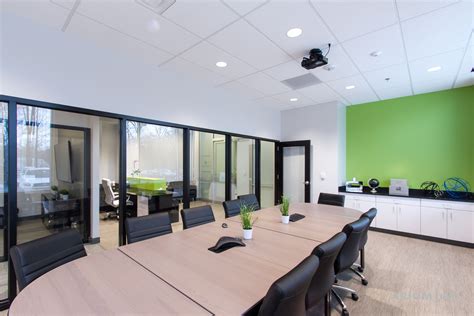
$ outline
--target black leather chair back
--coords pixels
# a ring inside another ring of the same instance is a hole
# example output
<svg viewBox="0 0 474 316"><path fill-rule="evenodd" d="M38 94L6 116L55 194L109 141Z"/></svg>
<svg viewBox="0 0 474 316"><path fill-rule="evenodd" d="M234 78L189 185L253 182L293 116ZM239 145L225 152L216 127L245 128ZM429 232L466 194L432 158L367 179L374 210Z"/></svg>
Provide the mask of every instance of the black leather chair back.
<svg viewBox="0 0 474 316"><path fill-rule="evenodd" d="M355 221L344 226L343 231L346 235L347 239L342 248L336 260L335 265L335 272L336 274L351 267L353 263L355 263L359 255L360 246L361 240L364 234L368 228L370 220L366 217L363 217Z"/></svg>
<svg viewBox="0 0 474 316"><path fill-rule="evenodd" d="M70 229L55 234L14 246L10 250L10 254L20 291L35 279L61 265L87 255L82 242L80 234L74 229Z"/></svg>
<svg viewBox="0 0 474 316"><path fill-rule="evenodd" d="M310 255L288 273L273 283L267 293L260 307L258 315L261 316L272 316L305 315L306 311L305 306L305 297L309 286L314 274L317 269L319 264L319 260L316 256Z"/></svg>
<svg viewBox="0 0 474 316"><path fill-rule="evenodd" d="M335 277L334 264L338 255L346 240L346 233L340 232L332 237L332 238L321 244L313 250L312 254L319 258L319 266L312 279L306 298L306 308L309 309L316 306L324 300L325 296L329 293L334 282Z"/></svg>
<svg viewBox="0 0 474 316"><path fill-rule="evenodd" d="M227 218L235 216L240 214L240 207L242 202L238 199L234 199L236 200L224 201L223 204L224 209L225 213L225 218Z"/></svg>
<svg viewBox="0 0 474 316"><path fill-rule="evenodd" d="M377 209L375 208L371 208L370 210L362 214L360 218L365 217L369 218L369 225L363 234L362 239L361 237L360 249L363 249L368 239L368 230L374 218L376 217L377 213Z"/></svg>
<svg viewBox="0 0 474 316"><path fill-rule="evenodd" d="M238 199L241 200L241 203L249 206L253 207L254 210L260 210L260 206L256 196L255 194L245 194L247 195L242 195L238 196Z"/></svg>
<svg viewBox="0 0 474 316"><path fill-rule="evenodd" d="M181 214L183 223L183 229L186 229L215 221L215 218L212 209L208 204L204 206L186 209L181 210Z"/></svg>
<svg viewBox="0 0 474 316"><path fill-rule="evenodd" d="M128 244L132 243L167 234L172 233L172 229L170 219L168 212L164 212L138 217L126 218L125 224L127 240Z"/></svg>
<svg viewBox="0 0 474 316"><path fill-rule="evenodd" d="M324 193L320 192L318 200L318 204L322 204L338 206L344 207L345 197L344 195L334 194Z"/></svg>

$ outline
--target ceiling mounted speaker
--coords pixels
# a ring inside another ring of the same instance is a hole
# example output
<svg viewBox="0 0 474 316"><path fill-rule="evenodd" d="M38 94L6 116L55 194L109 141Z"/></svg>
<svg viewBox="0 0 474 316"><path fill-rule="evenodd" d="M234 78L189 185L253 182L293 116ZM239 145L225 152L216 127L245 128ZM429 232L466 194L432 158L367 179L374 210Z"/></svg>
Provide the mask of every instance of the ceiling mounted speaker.
<svg viewBox="0 0 474 316"><path fill-rule="evenodd" d="M281 81L281 83L285 84L285 85L294 90L300 89L321 83L322 81L311 73L307 73L307 74L291 78Z"/></svg>
<svg viewBox="0 0 474 316"><path fill-rule="evenodd" d="M162 14L173 5L176 1L177 0L135 0L137 3L161 15Z"/></svg>

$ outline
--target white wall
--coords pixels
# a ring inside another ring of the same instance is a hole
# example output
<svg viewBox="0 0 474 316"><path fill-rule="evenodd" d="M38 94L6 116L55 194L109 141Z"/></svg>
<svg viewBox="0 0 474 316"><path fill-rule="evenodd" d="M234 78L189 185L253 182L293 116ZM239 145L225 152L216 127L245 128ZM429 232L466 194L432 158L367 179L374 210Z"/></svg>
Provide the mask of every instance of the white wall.
<svg viewBox="0 0 474 316"><path fill-rule="evenodd" d="M316 202L320 192L336 193L340 184L344 181L345 173L341 166L345 166L345 106L336 102L328 103L283 111L281 115L281 137L282 141L304 140L311 140L311 168L312 172L311 177L311 201ZM322 172L326 173L326 179L322 180L320 175Z"/></svg>
<svg viewBox="0 0 474 316"><path fill-rule="evenodd" d="M223 89L215 88L206 83L188 78L185 74L179 74L147 64L116 51L98 46L94 43L74 34L64 33L56 28L25 18L5 9L1 13L0 94L10 95L135 116L225 131L278 139L280 132L278 123L280 116L279 111L258 106Z"/></svg>

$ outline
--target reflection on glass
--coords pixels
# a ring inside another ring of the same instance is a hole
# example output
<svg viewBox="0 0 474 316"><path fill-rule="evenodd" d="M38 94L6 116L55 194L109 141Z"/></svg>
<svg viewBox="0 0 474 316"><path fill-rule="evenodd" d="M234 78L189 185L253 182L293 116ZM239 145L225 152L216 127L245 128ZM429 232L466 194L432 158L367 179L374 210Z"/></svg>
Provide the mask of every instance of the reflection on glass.
<svg viewBox="0 0 474 316"><path fill-rule="evenodd" d="M1 153L0 162L0 299L6 299L8 295L8 256L6 251L7 249L7 220L6 216L7 208L6 202L8 170L7 163L7 152L8 134L7 130L8 110L8 104L2 102L0 105L0 149Z"/></svg>
<svg viewBox="0 0 474 316"><path fill-rule="evenodd" d="M219 219L224 217L222 203L225 199L225 137L224 135L192 131L190 133L190 150L191 176L190 191L191 207L206 205L211 205L214 212L215 217Z"/></svg>
<svg viewBox="0 0 474 316"><path fill-rule="evenodd" d="M183 196L183 133L181 129L137 122L127 121L127 193L131 202L137 204L137 217L158 212L169 212L172 222L177 222L179 218L178 212Z"/></svg>
<svg viewBox="0 0 474 316"><path fill-rule="evenodd" d="M261 208L269 207L274 205L274 174L275 174L274 170L275 162L274 158L275 154L275 145L273 142L261 141L261 191Z"/></svg>
<svg viewBox="0 0 474 316"><path fill-rule="evenodd" d="M241 195L253 193L255 192L254 187L255 151L255 147L254 140L245 138L236 137L232 137L232 198L234 199Z"/></svg>

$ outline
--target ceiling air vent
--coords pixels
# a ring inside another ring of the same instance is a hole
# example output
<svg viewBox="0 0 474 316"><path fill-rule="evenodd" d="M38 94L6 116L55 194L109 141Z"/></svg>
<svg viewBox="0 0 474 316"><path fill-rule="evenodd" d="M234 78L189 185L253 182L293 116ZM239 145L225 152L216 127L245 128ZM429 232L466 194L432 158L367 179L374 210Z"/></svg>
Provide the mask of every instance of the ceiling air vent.
<svg viewBox="0 0 474 316"><path fill-rule="evenodd" d="M311 73L307 73L307 74L291 78L281 81L284 84L290 88L294 90L300 89L321 83L322 81L312 74Z"/></svg>
<svg viewBox="0 0 474 316"><path fill-rule="evenodd" d="M162 14L176 2L176 0L135 0L137 3L161 15Z"/></svg>

